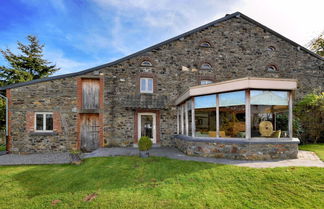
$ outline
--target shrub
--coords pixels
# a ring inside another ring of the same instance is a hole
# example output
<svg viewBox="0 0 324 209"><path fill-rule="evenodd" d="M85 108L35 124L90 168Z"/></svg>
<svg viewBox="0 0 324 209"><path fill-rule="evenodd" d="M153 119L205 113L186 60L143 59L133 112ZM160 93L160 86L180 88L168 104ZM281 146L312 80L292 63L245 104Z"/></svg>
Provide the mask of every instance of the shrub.
<svg viewBox="0 0 324 209"><path fill-rule="evenodd" d="M149 150L152 146L153 143L152 142L150 138L146 136L144 136L139 139L138 147L140 151L145 151Z"/></svg>
<svg viewBox="0 0 324 209"><path fill-rule="evenodd" d="M323 127L324 119L324 92L313 92L315 93L308 94L296 104L295 109L295 114L301 125L303 130L302 137L302 142L305 143L309 142L316 143L324 140L324 125Z"/></svg>

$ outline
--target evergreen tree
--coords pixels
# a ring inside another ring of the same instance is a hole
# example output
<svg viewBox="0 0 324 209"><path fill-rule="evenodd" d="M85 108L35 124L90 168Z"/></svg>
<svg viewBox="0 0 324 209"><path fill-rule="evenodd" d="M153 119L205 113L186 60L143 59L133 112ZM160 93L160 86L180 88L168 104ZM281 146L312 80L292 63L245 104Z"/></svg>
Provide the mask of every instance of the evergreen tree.
<svg viewBox="0 0 324 209"><path fill-rule="evenodd" d="M19 49L21 53L17 55L13 53L8 49L4 50L0 49L0 51L9 64L9 67L4 66L0 66L0 86L7 85L37 79L50 76L54 73L59 70L55 65L51 65L51 63L43 58L43 50L44 44L40 44L38 39L34 36L30 35L27 38L30 44L26 45L18 41L17 44Z"/></svg>

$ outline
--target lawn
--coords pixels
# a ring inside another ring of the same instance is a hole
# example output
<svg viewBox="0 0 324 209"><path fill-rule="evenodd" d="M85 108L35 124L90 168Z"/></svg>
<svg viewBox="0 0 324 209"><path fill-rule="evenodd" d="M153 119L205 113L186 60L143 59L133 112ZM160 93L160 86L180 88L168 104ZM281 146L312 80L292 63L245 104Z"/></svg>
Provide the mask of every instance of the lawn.
<svg viewBox="0 0 324 209"><path fill-rule="evenodd" d="M0 151L5 151L6 149L6 145L4 145L0 144Z"/></svg>
<svg viewBox="0 0 324 209"><path fill-rule="evenodd" d="M75 165L20 166L0 167L0 208L116 208L196 208L290 208L323 208L324 202L324 168L311 168L295 167L264 169L256 169L199 162L173 160L173 159L154 157L143 159L136 157L111 157L107 158L95 158L89 159L79 166Z"/></svg>
<svg viewBox="0 0 324 209"><path fill-rule="evenodd" d="M314 144L300 145L299 148L301 150L312 151L316 153L323 162L324 160L324 143L320 143L322 144Z"/></svg>

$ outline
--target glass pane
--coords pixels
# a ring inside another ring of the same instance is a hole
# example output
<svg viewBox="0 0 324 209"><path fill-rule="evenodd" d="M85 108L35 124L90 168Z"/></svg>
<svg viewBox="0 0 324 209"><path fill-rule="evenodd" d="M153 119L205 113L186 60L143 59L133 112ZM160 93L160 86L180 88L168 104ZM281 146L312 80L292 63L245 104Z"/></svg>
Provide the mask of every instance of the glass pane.
<svg viewBox="0 0 324 209"><path fill-rule="evenodd" d="M220 107L225 106L246 105L245 104L245 91L235 91L237 92L232 92L219 94L220 106Z"/></svg>
<svg viewBox="0 0 324 209"><path fill-rule="evenodd" d="M220 107L219 109L220 125L220 129L219 136L223 138L229 137L240 138L244 138L245 136L245 105L238 105L236 106L232 106Z"/></svg>
<svg viewBox="0 0 324 209"><path fill-rule="evenodd" d="M288 92L286 91L271 91L255 90L251 90L251 106L252 104L257 105L288 105Z"/></svg>
<svg viewBox="0 0 324 209"><path fill-rule="evenodd" d="M36 114L36 130L43 130L43 114Z"/></svg>
<svg viewBox="0 0 324 209"><path fill-rule="evenodd" d="M209 80L201 80L200 84L202 85L211 84L213 82Z"/></svg>
<svg viewBox="0 0 324 209"><path fill-rule="evenodd" d="M216 137L216 108L212 107L214 108L205 108L195 109L195 116L196 134L195 132L196 137Z"/></svg>
<svg viewBox="0 0 324 209"><path fill-rule="evenodd" d="M192 113L191 109L188 109L188 132L189 130L188 135L191 136L192 136ZM191 102L192 101L188 102L191 103Z"/></svg>
<svg viewBox="0 0 324 209"><path fill-rule="evenodd" d="M273 138L288 137L288 105L251 105L251 137L266 137Z"/></svg>
<svg viewBox="0 0 324 209"><path fill-rule="evenodd" d="M153 79L148 79L148 91L152 92L153 90Z"/></svg>
<svg viewBox="0 0 324 209"><path fill-rule="evenodd" d="M142 115L141 118L141 136L147 136L152 139L153 139L153 116L151 115Z"/></svg>
<svg viewBox="0 0 324 209"><path fill-rule="evenodd" d="M46 130L53 130L53 119L52 114L46 114Z"/></svg>
<svg viewBox="0 0 324 209"><path fill-rule="evenodd" d="M214 93L213 95L201 96L195 97L195 109L204 108L216 107L216 96Z"/></svg>
<svg viewBox="0 0 324 209"><path fill-rule="evenodd" d="M140 82L141 81L140 87L141 91L146 91L146 79L142 78L141 78Z"/></svg>

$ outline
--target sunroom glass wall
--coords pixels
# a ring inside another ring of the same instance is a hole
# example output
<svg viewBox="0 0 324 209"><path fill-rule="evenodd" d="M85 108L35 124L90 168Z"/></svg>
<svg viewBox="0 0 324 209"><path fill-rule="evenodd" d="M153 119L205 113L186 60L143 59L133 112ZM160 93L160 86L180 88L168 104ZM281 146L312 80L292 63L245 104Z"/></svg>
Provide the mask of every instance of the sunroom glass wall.
<svg viewBox="0 0 324 209"><path fill-rule="evenodd" d="M251 137L266 137L273 138L288 137L288 91L273 91L255 90L251 90Z"/></svg>
<svg viewBox="0 0 324 209"><path fill-rule="evenodd" d="M198 137L216 137L216 94L212 94L212 95L203 96L199 96L194 98L195 104L195 131L196 129L195 136Z"/></svg>
<svg viewBox="0 0 324 209"><path fill-rule="evenodd" d="M237 92L232 92L219 94L219 113L220 127L219 136L222 137L227 137L244 138L245 136L245 101L246 103L245 95L245 91L235 91Z"/></svg>

